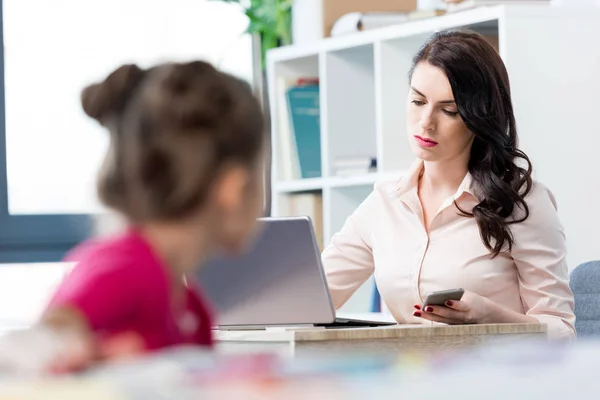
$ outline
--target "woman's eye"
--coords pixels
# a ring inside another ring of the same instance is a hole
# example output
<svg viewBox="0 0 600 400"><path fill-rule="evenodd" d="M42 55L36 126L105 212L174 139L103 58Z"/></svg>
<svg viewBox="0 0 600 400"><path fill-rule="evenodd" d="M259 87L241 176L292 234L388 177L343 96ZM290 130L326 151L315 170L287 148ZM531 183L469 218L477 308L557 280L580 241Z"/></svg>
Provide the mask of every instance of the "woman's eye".
<svg viewBox="0 0 600 400"><path fill-rule="evenodd" d="M412 100L412 102L411 103L417 106L421 106L425 104L425 102L418 100Z"/></svg>
<svg viewBox="0 0 600 400"><path fill-rule="evenodd" d="M443 109L442 111L447 115L453 117L455 117L459 115L460 114L456 111L452 111Z"/></svg>

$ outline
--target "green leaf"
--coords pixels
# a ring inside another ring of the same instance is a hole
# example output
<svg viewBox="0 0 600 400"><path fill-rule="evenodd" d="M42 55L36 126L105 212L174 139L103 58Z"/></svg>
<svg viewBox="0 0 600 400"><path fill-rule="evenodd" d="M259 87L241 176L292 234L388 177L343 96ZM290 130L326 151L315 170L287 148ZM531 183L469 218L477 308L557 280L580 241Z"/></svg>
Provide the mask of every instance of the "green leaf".
<svg viewBox="0 0 600 400"><path fill-rule="evenodd" d="M292 43L291 26L291 11L293 0L250 0L250 6L245 9L245 13L249 20L249 24L246 30L249 33L258 35L261 39L261 53L264 69L266 54L267 51L280 45L288 45ZM240 0L211 0L214 1L221 1L229 3L249 4Z"/></svg>
<svg viewBox="0 0 600 400"><path fill-rule="evenodd" d="M273 26L273 22L265 18L260 15L257 15L257 11L250 8L246 10L246 15L249 19L250 23L249 24L248 31L251 33L271 33Z"/></svg>

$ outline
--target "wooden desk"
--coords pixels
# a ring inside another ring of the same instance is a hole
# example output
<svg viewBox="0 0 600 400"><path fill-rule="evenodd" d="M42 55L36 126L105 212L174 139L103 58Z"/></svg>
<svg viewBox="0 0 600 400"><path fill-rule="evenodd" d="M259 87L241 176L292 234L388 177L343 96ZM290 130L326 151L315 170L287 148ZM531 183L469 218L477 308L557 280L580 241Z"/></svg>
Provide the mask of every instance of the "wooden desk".
<svg viewBox="0 0 600 400"><path fill-rule="evenodd" d="M463 346L473 346L485 343L502 343L521 340L546 340L546 324L491 324L489 325L459 325L455 326L437 325L400 325L372 328L337 329L289 328L270 328L265 330L245 331L216 331L217 349L224 352L242 352L271 351L290 356L328 352L355 352L382 353L410 351L430 352Z"/></svg>

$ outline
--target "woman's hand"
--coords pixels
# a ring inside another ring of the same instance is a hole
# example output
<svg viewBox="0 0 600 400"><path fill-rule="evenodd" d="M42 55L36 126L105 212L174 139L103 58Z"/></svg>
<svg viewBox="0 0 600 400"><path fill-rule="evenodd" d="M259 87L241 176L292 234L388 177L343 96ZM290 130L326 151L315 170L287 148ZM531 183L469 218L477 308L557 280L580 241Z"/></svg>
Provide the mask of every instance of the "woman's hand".
<svg viewBox="0 0 600 400"><path fill-rule="evenodd" d="M428 320L452 325L459 324L476 324L503 323L539 323L538 319L505 308L498 304L488 299L470 291L465 291L460 301L450 300L446 302L446 306L428 306L422 309L422 304L415 304L416 311L412 315Z"/></svg>
<svg viewBox="0 0 600 400"><path fill-rule="evenodd" d="M415 307L418 310L414 312L414 316L423 318L431 321L449 324L459 324L488 323L492 321L494 312L497 305L486 298L472 292L466 291L463 295L460 301L450 300L446 301L446 306L426 306L424 310L422 304L416 304Z"/></svg>

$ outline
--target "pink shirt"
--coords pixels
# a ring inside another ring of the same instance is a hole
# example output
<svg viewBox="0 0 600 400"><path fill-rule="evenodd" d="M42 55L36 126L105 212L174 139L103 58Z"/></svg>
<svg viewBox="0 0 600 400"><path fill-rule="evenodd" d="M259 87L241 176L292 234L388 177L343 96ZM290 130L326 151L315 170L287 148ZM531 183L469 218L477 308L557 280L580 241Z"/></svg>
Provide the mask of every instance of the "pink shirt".
<svg viewBox="0 0 600 400"><path fill-rule="evenodd" d="M413 315L415 304L421 304L429 292L460 287L488 298L514 311L532 316L548 326L548 337L571 337L575 335L574 322L574 300L569 285L565 238L562 226L558 218L555 201L548 189L536 182L526 200L531 214L525 222L511 226L515 242L512 250L491 259L489 250L483 244L475 219L461 216L454 204L455 200L463 210L470 211L478 202L477 188L470 174L466 176L454 196L447 198L432 221L429 236L424 228L423 214L417 192L418 178L424 164L418 160L403 179L375 184L375 189L347 220L341 231L334 235L331 244L323 251L323 261L335 308L341 307L349 298L373 273L384 304L399 323L430 323Z"/></svg>
<svg viewBox="0 0 600 400"><path fill-rule="evenodd" d="M67 256L67 261L77 262L72 271L61 284L51 300L49 308L64 307L74 307L86 317L92 330L96 333L99 339L109 339L117 335L135 333L141 337L148 351L174 345L187 343L212 346L211 325L211 315L198 291L188 284L184 299L178 303L174 301L171 291L171 282L167 274L168 268L155 254L143 237L131 230L123 235L114 238L87 242L78 247Z"/></svg>

